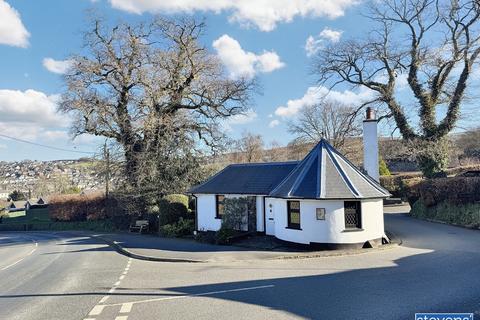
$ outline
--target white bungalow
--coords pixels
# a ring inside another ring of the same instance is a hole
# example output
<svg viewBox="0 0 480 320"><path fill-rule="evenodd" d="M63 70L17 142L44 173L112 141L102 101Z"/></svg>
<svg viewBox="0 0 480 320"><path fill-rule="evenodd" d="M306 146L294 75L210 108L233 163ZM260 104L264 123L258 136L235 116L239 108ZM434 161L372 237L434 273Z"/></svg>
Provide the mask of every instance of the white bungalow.
<svg viewBox="0 0 480 320"><path fill-rule="evenodd" d="M364 166L372 175L366 174L356 167L325 140L321 140L301 162L285 162L234 164L227 167L202 184L189 190L195 197L197 202L196 231L216 231L220 229L224 210L223 200L227 197L249 197L251 205L246 212L242 230L258 231L285 241L301 244L318 245L330 248L349 246L376 246L385 238L383 212L383 199L391 196L378 182L378 159L377 122L373 117L373 112L369 110L364 125ZM257 214L247 214L253 211Z"/></svg>

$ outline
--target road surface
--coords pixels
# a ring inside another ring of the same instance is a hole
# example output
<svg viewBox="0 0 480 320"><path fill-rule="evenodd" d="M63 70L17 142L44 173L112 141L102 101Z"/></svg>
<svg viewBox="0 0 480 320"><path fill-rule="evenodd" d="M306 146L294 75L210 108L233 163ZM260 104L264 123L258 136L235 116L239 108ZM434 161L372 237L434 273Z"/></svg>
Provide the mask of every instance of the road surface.
<svg viewBox="0 0 480 320"><path fill-rule="evenodd" d="M403 245L397 248L348 256L301 259L195 263L166 263L132 260L113 251L99 240L63 233L0 233L0 319L113 319L117 320L152 319L395 319L413 319L415 312L474 312L480 318L480 231L471 230L416 220L400 214L386 214L386 226L403 239Z"/></svg>

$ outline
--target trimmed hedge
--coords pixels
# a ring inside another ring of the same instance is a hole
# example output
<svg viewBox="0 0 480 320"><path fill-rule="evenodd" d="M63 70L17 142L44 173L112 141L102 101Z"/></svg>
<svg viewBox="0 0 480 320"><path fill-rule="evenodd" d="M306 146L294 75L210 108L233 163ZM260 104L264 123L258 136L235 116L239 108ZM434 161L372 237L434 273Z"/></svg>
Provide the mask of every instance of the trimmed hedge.
<svg viewBox="0 0 480 320"><path fill-rule="evenodd" d="M420 199L413 204L410 215L417 218L436 221L439 221L451 224L459 225L471 228L480 228L480 203L452 204L446 201L441 202L434 206L427 207L423 201Z"/></svg>
<svg viewBox="0 0 480 320"><path fill-rule="evenodd" d="M412 194L409 200L413 202L419 199L422 199L423 203L428 207L436 205L442 202L447 202L453 205L461 205L467 203L473 203L480 200L480 177L452 177L450 178L443 178L426 180L411 189L410 193Z"/></svg>
<svg viewBox="0 0 480 320"><path fill-rule="evenodd" d="M68 195L60 195L52 196L49 202L49 210L51 219L58 221L74 221L97 220L102 220L106 218L106 197L101 193L96 193L87 195L82 194Z"/></svg>

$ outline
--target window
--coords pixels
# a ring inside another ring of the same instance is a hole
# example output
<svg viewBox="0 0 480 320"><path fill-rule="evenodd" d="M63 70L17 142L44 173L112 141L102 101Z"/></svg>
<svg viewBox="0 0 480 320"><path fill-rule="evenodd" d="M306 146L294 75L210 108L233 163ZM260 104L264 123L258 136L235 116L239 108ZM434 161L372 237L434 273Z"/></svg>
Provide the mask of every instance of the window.
<svg viewBox="0 0 480 320"><path fill-rule="evenodd" d="M224 202L225 196L223 195L216 195L216 218L221 220L224 214Z"/></svg>
<svg viewBox="0 0 480 320"><path fill-rule="evenodd" d="M362 226L361 221L361 203L358 201L345 201L344 206L345 224L345 228L348 229L361 229Z"/></svg>
<svg viewBox="0 0 480 320"><path fill-rule="evenodd" d="M316 208L316 219L319 220L325 220L325 208Z"/></svg>
<svg viewBox="0 0 480 320"><path fill-rule="evenodd" d="M300 229L300 202L298 201L287 201L287 206L288 224L288 228L295 229Z"/></svg>

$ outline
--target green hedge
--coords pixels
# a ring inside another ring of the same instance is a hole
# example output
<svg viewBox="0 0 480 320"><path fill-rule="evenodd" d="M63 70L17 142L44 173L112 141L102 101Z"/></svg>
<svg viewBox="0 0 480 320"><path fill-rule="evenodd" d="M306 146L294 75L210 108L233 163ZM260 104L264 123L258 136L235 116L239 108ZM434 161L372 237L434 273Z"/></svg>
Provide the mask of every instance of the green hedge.
<svg viewBox="0 0 480 320"><path fill-rule="evenodd" d="M164 197L159 201L159 215L160 225L163 226L169 224L174 224L178 222L180 218L187 219L194 218L191 214L188 209L188 205L189 201L188 196L180 194L172 194Z"/></svg>
<svg viewBox="0 0 480 320"><path fill-rule="evenodd" d="M452 204L445 201L430 207L426 206L423 200L419 199L413 204L410 215L417 218L439 221L473 228L480 228L480 203Z"/></svg>

